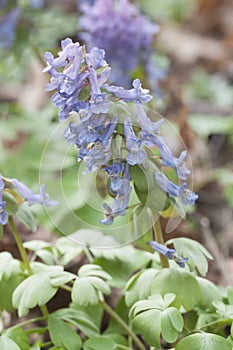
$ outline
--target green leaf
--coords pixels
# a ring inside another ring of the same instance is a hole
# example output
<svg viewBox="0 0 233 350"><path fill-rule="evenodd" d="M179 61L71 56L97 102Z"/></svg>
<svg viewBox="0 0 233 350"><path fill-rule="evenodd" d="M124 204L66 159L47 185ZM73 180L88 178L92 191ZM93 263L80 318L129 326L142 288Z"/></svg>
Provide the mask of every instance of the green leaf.
<svg viewBox="0 0 233 350"><path fill-rule="evenodd" d="M218 335L203 332L190 335L180 341L177 345L175 349L176 350L185 350L189 349L194 350L232 350L232 347L230 343L224 338Z"/></svg>
<svg viewBox="0 0 233 350"><path fill-rule="evenodd" d="M17 212L16 213L17 218L27 227L33 232L36 230L36 222L31 210L27 203L22 203L18 208Z"/></svg>
<svg viewBox="0 0 233 350"><path fill-rule="evenodd" d="M83 277L78 277L75 281L72 289L71 298L73 302L80 306L94 305L98 303L99 298L98 293L94 286L90 283L87 277L81 278Z"/></svg>
<svg viewBox="0 0 233 350"><path fill-rule="evenodd" d="M13 306L17 308L19 316L20 317L27 315L29 309L33 308L37 305L41 306L46 304L56 293L57 289L51 285L49 276L45 273L41 273L35 274L25 279L22 283L18 285L13 294Z"/></svg>
<svg viewBox="0 0 233 350"><path fill-rule="evenodd" d="M169 343L171 343L175 342L178 337L178 333L176 329L173 326L173 324L169 316L170 309L173 311L171 312L176 312L180 315L181 319L181 326L183 325L183 320L179 312L176 308L170 308L166 310L165 309L162 313L161 311L161 332L163 339ZM181 327L181 330L182 330L183 327Z"/></svg>
<svg viewBox="0 0 233 350"><path fill-rule="evenodd" d="M54 345L59 346L64 346L66 350L77 350L81 349L82 345L80 336L65 322L59 319L53 315L48 316L48 327L50 336L52 341Z"/></svg>
<svg viewBox="0 0 233 350"><path fill-rule="evenodd" d="M133 210L131 214L130 225L132 233L132 238L133 238L137 239L135 243L136 243L136 246L147 251L152 251L150 247L147 243L147 242L152 240L152 216L150 208L140 205Z"/></svg>
<svg viewBox="0 0 233 350"><path fill-rule="evenodd" d="M224 304L223 302L219 301L213 301L213 306L216 308L216 312L221 315L221 316L226 318L233 319L233 305Z"/></svg>
<svg viewBox="0 0 233 350"><path fill-rule="evenodd" d="M159 270L151 268L147 269L139 272L130 279L126 285L125 299L127 306L132 306L135 302L139 300L144 299L150 295L151 285L154 277L158 272Z"/></svg>
<svg viewBox="0 0 233 350"><path fill-rule="evenodd" d="M78 274L80 277L97 276L101 278L106 280L110 280L112 279L110 275L106 272L102 270L101 266L94 264L85 264L87 265L83 265L79 270Z"/></svg>
<svg viewBox="0 0 233 350"><path fill-rule="evenodd" d="M7 191L3 191L3 200L6 201L6 205L5 209L9 215L15 215L16 211L17 212L19 205L15 197L11 191L5 190Z"/></svg>
<svg viewBox="0 0 233 350"><path fill-rule="evenodd" d="M110 294L110 288L106 281L111 280L111 276L101 268L101 266L94 264L86 264L80 268L78 273L79 277L77 277L74 283L72 290L71 297L73 302L80 306L87 306L88 304L93 305L97 304L99 299L99 292L106 294Z"/></svg>
<svg viewBox="0 0 233 350"><path fill-rule="evenodd" d="M172 268L164 269L158 272L153 279L151 289L151 293L154 294L159 293L163 296L168 293L172 293L176 295L176 298L172 304L178 308L182 305L187 311L192 309L196 305L200 303L201 299L201 290L199 285L195 277L191 273L184 270L185 269Z"/></svg>
<svg viewBox="0 0 233 350"><path fill-rule="evenodd" d="M142 334L150 345L160 347L160 333L165 341L169 343L173 343L178 338L178 334L182 331L184 322L182 317L179 311L174 307L169 307L175 298L175 294L166 294L163 299L160 294L152 295L152 296L145 300L141 300L134 304L130 312L130 316L132 319L132 323L136 330ZM153 317L156 320L152 321Z"/></svg>
<svg viewBox="0 0 233 350"><path fill-rule="evenodd" d="M213 307L213 302L220 301L222 300L222 296L220 291L216 286L215 284L208 280L200 277L196 277L196 279L198 282L201 289L201 300L199 304L200 307L207 310L208 311L214 311L215 309L214 305Z"/></svg>
<svg viewBox="0 0 233 350"><path fill-rule="evenodd" d="M0 255L0 281L4 278L6 279L12 275L13 274L19 274L21 271L20 263L19 260L13 258L10 252L1 252Z"/></svg>
<svg viewBox="0 0 233 350"><path fill-rule="evenodd" d="M24 330L20 327L16 327L18 328L11 328L7 330L6 335L11 339L19 346L21 350L27 350L30 348L29 341L28 337Z"/></svg>
<svg viewBox="0 0 233 350"><path fill-rule="evenodd" d="M77 243L73 241L72 240L69 236L65 236L67 237L62 237L58 239L55 243L55 246L58 250L60 254L59 261L60 264L65 265L67 264L80 254L83 250L83 248Z"/></svg>
<svg viewBox="0 0 233 350"><path fill-rule="evenodd" d="M93 312L94 311L93 315L89 313L88 312L88 308L66 308L57 310L54 314L54 316L67 322L72 324L82 331L82 333L87 336L90 337L98 335L100 333L99 326L96 319L98 314L100 309L101 313L101 317L102 315L102 308L101 310L99 306L91 306Z"/></svg>
<svg viewBox="0 0 233 350"><path fill-rule="evenodd" d="M207 272L208 268L208 263L206 257L210 259L214 259L213 258L209 252L198 242L188 238L182 238L176 238L169 240L168 244L173 243L175 248L180 256L188 257L188 259L187 263L191 270L192 271L196 268L202 276L205 276Z"/></svg>
<svg viewBox="0 0 233 350"><path fill-rule="evenodd" d="M21 350L18 345L5 334L3 334L0 338L0 349L3 350Z"/></svg>
<svg viewBox="0 0 233 350"><path fill-rule="evenodd" d="M165 192L160 188L156 182L154 177L154 173L160 169L152 162L147 158L143 163L143 165L135 165L130 167L130 173L134 183L135 191L140 201L146 206L150 208L157 209L158 211L162 211L168 208L170 204L170 201Z"/></svg>
<svg viewBox="0 0 233 350"><path fill-rule="evenodd" d="M103 336L99 336L88 339L84 344L83 350L112 350L116 349L116 345L115 342L107 337Z"/></svg>
<svg viewBox="0 0 233 350"><path fill-rule="evenodd" d="M9 312L13 312L14 308L12 304L12 295L15 289L19 284L22 278L21 274L22 272L21 268L20 263L16 258L15 260L9 252L3 252L1 253L0 254L0 296L1 294L0 303L0 310L5 310Z"/></svg>
<svg viewBox="0 0 233 350"><path fill-rule="evenodd" d="M76 276L74 274L64 271L59 275L55 276L51 276L50 278L50 282L51 286L56 287L62 286L63 285L67 283L76 278Z"/></svg>
<svg viewBox="0 0 233 350"><path fill-rule="evenodd" d="M9 312L12 312L14 309L14 307L12 303L12 296L14 291L21 281L21 276L17 274L12 274L11 276L6 279L2 279L0 283L0 296L1 294L0 303L0 310L5 310Z"/></svg>
<svg viewBox="0 0 233 350"><path fill-rule="evenodd" d="M160 342L160 334L161 330L160 317L160 311L155 309L151 309L153 310L148 310L144 312L141 314L139 314L133 319L132 324L135 330L143 335L148 344L159 348L161 347Z"/></svg>

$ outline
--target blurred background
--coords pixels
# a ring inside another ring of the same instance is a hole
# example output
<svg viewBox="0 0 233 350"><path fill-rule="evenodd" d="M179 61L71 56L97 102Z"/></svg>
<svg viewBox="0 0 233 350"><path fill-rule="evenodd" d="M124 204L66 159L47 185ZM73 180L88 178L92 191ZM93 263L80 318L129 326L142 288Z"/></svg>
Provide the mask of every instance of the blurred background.
<svg viewBox="0 0 233 350"><path fill-rule="evenodd" d="M40 208L35 209L41 223L33 234L28 230L22 232L24 240L35 239L54 240L55 235L68 234L85 227L85 223L96 225L100 217L90 209L85 199L90 199L92 194L87 182L94 181L91 175L80 184L77 179L76 151L70 148L61 137L65 128L58 122L58 111L50 100L51 95L44 89L50 78L41 71L46 64L43 55L46 50L57 56L61 40L67 37L86 45L87 49L97 46L105 49L107 61L112 69L111 82L129 88L133 79L137 76L155 97L149 107L158 112L172 123L183 141L191 157L193 175L192 186L199 195L199 199L187 216L187 220L182 222L171 232L166 234L165 240L175 236L185 236L193 238L204 244L215 258L210 264L208 278L215 282L224 285L233 284L233 99L233 4L231 0L151 0L125 1L101 0L91 1L33 0L15 1L0 0L0 172L5 176L18 178L38 193L40 182L45 182L51 197L60 200L61 205L47 213ZM14 251L15 247L6 227L3 240L0 244L0 249ZM73 214L82 219L79 223L72 220ZM165 232L168 223L163 218ZM86 189L84 198L80 189Z"/></svg>

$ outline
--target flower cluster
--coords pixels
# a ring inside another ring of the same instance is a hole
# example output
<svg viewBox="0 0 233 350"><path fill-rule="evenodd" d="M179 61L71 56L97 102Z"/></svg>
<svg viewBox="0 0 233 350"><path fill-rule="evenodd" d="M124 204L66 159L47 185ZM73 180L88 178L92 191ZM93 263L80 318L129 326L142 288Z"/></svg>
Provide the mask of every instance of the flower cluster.
<svg viewBox="0 0 233 350"><path fill-rule="evenodd" d="M175 249L171 249L166 247L165 245L161 244L156 241L151 241L147 243L154 249L154 250L167 257L168 259L173 260L182 268L186 267L185 266L185 264L188 260L188 258L185 258L178 255Z"/></svg>
<svg viewBox="0 0 233 350"><path fill-rule="evenodd" d="M76 146L79 150L78 161L83 161L86 165L85 173L102 169L109 177L109 193L114 199L112 209L108 204L104 203L105 218L100 222L107 225L112 224L116 216L125 215L126 210L129 202L131 189L130 182L131 178L130 173L131 167L138 166L146 170L146 161L152 162L147 153L146 147L158 147L160 154L160 167L169 167L175 169L178 180L183 182L180 186L170 181L162 171L153 172L154 183L159 185L163 191L167 193L170 198L180 198L185 206L193 204L198 196L187 188L186 179L190 172L185 166L184 162L187 152L183 151L178 157L174 156L164 137L160 136L160 127L163 122L163 119L153 123L144 110L143 103L150 101L152 97L147 89L143 89L139 79L134 79L131 90L117 86L109 85L107 81L111 70L105 60L105 51L95 47L87 54L84 47L68 38L61 42L62 50L55 59L51 53L46 52L47 67L43 70L51 75L51 81L47 86L47 90L55 90L52 100L55 106L60 108L59 117L62 122L74 114L65 132L64 136L67 142ZM118 155L113 155L114 144L119 136L121 140ZM131 106L134 106L134 113L131 113ZM122 108L117 108L119 103Z"/></svg>
<svg viewBox="0 0 233 350"><path fill-rule="evenodd" d="M164 77L164 71L158 68L154 62L150 58L154 51L152 47L154 35L159 32L159 26L153 23L146 17L140 13L138 7L126 0L120 0L116 2L113 0L96 0L93 5L86 3L82 3L80 7L83 14L80 18L78 24L81 31L80 36L89 49L95 45L102 48L106 51L106 56L111 65L113 72L111 76L111 81L115 84L120 84L129 88L131 79L130 73L138 67L139 63L142 63L148 76L149 83L152 89L156 90L158 80Z"/></svg>
<svg viewBox="0 0 233 350"><path fill-rule="evenodd" d="M26 201L30 207L35 204L39 204L47 206L55 206L58 202L54 200L50 200L48 195L46 192L45 184L41 185L40 194L34 194L26 185L15 178L11 179L0 176L0 224L5 225L8 221L8 213L6 209L7 201L3 200L3 190L7 191L15 197L19 205L24 201ZM16 195L15 189L18 193ZM5 185L6 182L7 188Z"/></svg>

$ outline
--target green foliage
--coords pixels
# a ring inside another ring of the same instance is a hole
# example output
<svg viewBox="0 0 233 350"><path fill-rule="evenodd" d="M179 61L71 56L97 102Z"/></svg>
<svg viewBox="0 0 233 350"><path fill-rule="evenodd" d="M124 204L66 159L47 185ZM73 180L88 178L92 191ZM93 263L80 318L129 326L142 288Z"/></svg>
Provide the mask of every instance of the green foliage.
<svg viewBox="0 0 233 350"><path fill-rule="evenodd" d="M199 285L194 275L187 271L183 269L173 268L165 269L158 272L153 279L151 289L151 293L154 294L159 293L163 296L168 293L173 293L176 297L174 301L173 300L173 305L178 308L182 306L186 311L193 309L194 306L200 303L201 299L201 290Z"/></svg>
<svg viewBox="0 0 233 350"><path fill-rule="evenodd" d="M102 270L100 266L92 264L83 265L79 270L78 275L75 281L72 290L71 297L73 302L80 306L94 305L98 303L101 293L110 294L111 291L107 281L111 280L111 276L106 272Z"/></svg>
<svg viewBox="0 0 233 350"><path fill-rule="evenodd" d="M104 336L96 336L98 337L93 337L87 340L84 344L84 350L112 350L116 349L116 345L114 341Z"/></svg>
<svg viewBox="0 0 233 350"><path fill-rule="evenodd" d="M59 346L64 346L65 350L77 350L81 349L82 346L81 339L77 333L65 322L57 318L53 315L50 315L48 319L48 327L50 336L52 341L54 345Z"/></svg>
<svg viewBox="0 0 233 350"><path fill-rule="evenodd" d="M167 196L165 192L160 188L156 182L154 177L154 173L159 170L158 166L154 163L146 158L143 165L144 167L137 165L130 167L130 173L133 180L134 184L135 191L139 199L144 205L150 207L148 208L156 209L160 211L166 210L170 206L170 201Z"/></svg>
<svg viewBox="0 0 233 350"><path fill-rule="evenodd" d="M5 334L4 333L1 337L0 335L0 346L1 350L10 350L8 349L15 350L21 350L19 346L10 338Z"/></svg>
<svg viewBox="0 0 233 350"><path fill-rule="evenodd" d="M128 306L132 306L135 302L139 300L144 299L150 295L151 287L154 277L158 272L158 270L152 268L140 271L131 278L126 285L125 299Z"/></svg>
<svg viewBox="0 0 233 350"><path fill-rule="evenodd" d="M6 335L11 339L19 346L20 350L27 350L30 348L29 343L29 339L27 335L21 327L17 327L15 328L11 328L6 331Z"/></svg>
<svg viewBox="0 0 233 350"><path fill-rule="evenodd" d="M185 350L189 349L196 350L220 350L218 349L225 350L232 350L232 347L230 343L224 338L218 335L203 332L190 335L181 340L176 347L175 350Z"/></svg>
<svg viewBox="0 0 233 350"><path fill-rule="evenodd" d="M180 332L182 331L183 327L183 319L180 312L174 307L169 307L174 300L176 296L173 294L165 294L163 299L160 294L155 294L157 295L153 295L146 300L141 300L135 303L130 311L130 315L132 319L132 323L136 330L142 334L143 334L148 344L158 347L161 347L160 340L160 335L162 335L163 339L169 343L172 343L176 341Z"/></svg>
<svg viewBox="0 0 233 350"><path fill-rule="evenodd" d="M13 294L13 303L14 307L18 309L19 318L28 314L29 309L33 308L37 305L41 306L44 305L56 294L58 287L66 283L75 278L75 275L64 271L61 266L47 266L40 263L34 263L33 270L34 274L26 278L15 290Z"/></svg>
<svg viewBox="0 0 233 350"><path fill-rule="evenodd" d="M17 212L16 213L17 218L27 227L33 232L36 230L36 223L35 218L30 208L27 203L22 203L18 208Z"/></svg>
<svg viewBox="0 0 233 350"><path fill-rule="evenodd" d="M5 310L9 312L13 312L14 308L12 304L12 295L15 289L19 284L21 280L21 276L20 275L22 271L21 268L20 263L18 260L14 259L10 253L6 252L1 252L0 255L0 296L1 294L0 303L0 311Z"/></svg>
<svg viewBox="0 0 233 350"><path fill-rule="evenodd" d="M182 238L175 238L167 242L168 244L173 243L176 250L180 256L188 257L188 261L187 263L190 268L191 272L192 271L196 268L201 275L204 276L206 275L208 268L208 263L206 257L210 259L213 259L210 253L198 242L188 238Z"/></svg>

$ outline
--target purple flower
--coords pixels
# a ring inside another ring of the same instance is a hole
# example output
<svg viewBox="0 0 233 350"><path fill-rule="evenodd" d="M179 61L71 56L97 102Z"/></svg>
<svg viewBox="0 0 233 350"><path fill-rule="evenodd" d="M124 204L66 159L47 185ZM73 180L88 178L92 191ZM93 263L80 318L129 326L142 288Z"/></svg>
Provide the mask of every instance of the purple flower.
<svg viewBox="0 0 233 350"><path fill-rule="evenodd" d="M121 87L115 86L104 85L104 87L107 91L112 93L123 101L128 102L134 101L135 102L141 103L150 101L153 97L149 94L149 90L141 88L141 83L139 79L135 79L132 84L133 85L133 89L127 90Z"/></svg>
<svg viewBox="0 0 233 350"><path fill-rule="evenodd" d="M109 169L106 172L112 173L112 171L115 171L117 181L115 183L115 188L114 192L115 194L115 198L113 203L112 208L105 203L104 206L105 210L104 215L106 217L99 222L106 225L111 225L113 222L116 216L125 216L127 205L128 207L130 192L131 192L130 179L129 165L126 163L120 167L121 161L115 164ZM112 192L112 185L110 181L110 189Z"/></svg>
<svg viewBox="0 0 233 350"><path fill-rule="evenodd" d="M190 174L190 170L185 167L184 160L187 155L187 151L182 151L179 157L175 157L172 152L170 148L167 144L164 138L160 136L160 132L159 128L163 122L163 119L159 120L158 122L154 123L148 118L144 110L143 106L138 104L137 107L138 112L137 116L137 120L141 127L141 137L143 141L146 145L150 147L154 145L159 146L160 153L162 160L162 165L175 168L179 179L186 180L188 175Z"/></svg>
<svg viewBox="0 0 233 350"><path fill-rule="evenodd" d="M164 245L159 243L156 241L149 241L151 242L147 242L154 250L167 257L168 259L173 260L182 268L186 267L185 266L185 264L188 260L188 258L184 258L177 255L176 250L172 249L169 248Z"/></svg>
<svg viewBox="0 0 233 350"><path fill-rule="evenodd" d="M127 156L126 155L126 160L130 165L141 164L145 160L146 156L146 152L142 149L141 150L142 140L137 138L136 138L132 125L132 123L130 117L125 118L124 127L124 132L126 139L126 147L128 148L129 152Z"/></svg>
<svg viewBox="0 0 233 350"><path fill-rule="evenodd" d="M160 150L160 154L162 158L162 165L175 168L177 172L178 177L182 180L185 180L190 172L191 171L186 168L185 169L184 160L187 155L187 151L182 151L179 157L178 158L174 156L171 150L167 144L166 145L165 139L159 136L158 136L156 140L156 143Z"/></svg>
<svg viewBox="0 0 233 350"><path fill-rule="evenodd" d="M124 167L122 163L122 160L120 160L120 161L106 167L103 170L109 175L110 179L110 186L109 184L110 190L111 192L115 192L115 194L122 184L122 178L121 178Z"/></svg>
<svg viewBox="0 0 233 350"><path fill-rule="evenodd" d="M20 7L16 7L12 10L0 20L0 46L4 49L6 49L10 47L13 43L15 39L15 33L16 27L19 21L21 12L21 8Z"/></svg>
<svg viewBox="0 0 233 350"><path fill-rule="evenodd" d="M154 175L156 181L161 188L166 192L167 192L169 196L173 198L178 197L180 197L183 204L187 206L192 205L194 204L198 197L198 195L191 191L192 190L187 189L187 185L185 182L179 186L175 184L167 178L165 174L158 172L157 171Z"/></svg>
<svg viewBox="0 0 233 350"><path fill-rule="evenodd" d="M86 164L86 168L85 172L91 172L96 170L110 160L112 154L111 151L111 139L115 129L118 118L116 117L109 122L103 131L99 133L97 139L93 142L89 144L83 144L80 148L80 152L78 157L78 161L84 160Z"/></svg>
<svg viewBox="0 0 233 350"><path fill-rule="evenodd" d="M6 205L6 201L3 201L2 195L4 194L2 193L5 185L4 186L4 182L1 176L0 177L0 223L1 225L5 225L8 221L8 214L4 209Z"/></svg>
<svg viewBox="0 0 233 350"><path fill-rule="evenodd" d="M111 80L113 83L122 85L128 87L131 81L130 74L132 70L136 69L143 57L150 55L154 35L159 31L159 27L151 22L150 20L141 14L138 8L127 0L119 0L117 4L112 0L95 0L93 7L87 3L82 3L80 7L83 14L79 21L79 27L82 31L81 36L89 49L95 45L102 48L106 51L106 56L113 69Z"/></svg>
<svg viewBox="0 0 233 350"><path fill-rule="evenodd" d="M110 69L104 59L104 50L101 50L95 47L86 55L84 47L77 42L75 44L69 37L61 42L62 51L58 52L58 57L54 58L52 54L48 52L45 53L45 58L47 61L47 67L42 71L50 73L51 81L46 87L46 91L56 90L55 94L52 96L52 100L55 106L60 108L59 117L61 122L67 119L72 111L78 112L83 109L90 109L93 114L104 113L108 112L109 104L108 99L105 92L101 92L101 88L106 82L110 73ZM90 88L90 98L87 96L86 100L81 100L79 96L81 91L85 89L88 85Z"/></svg>
<svg viewBox="0 0 233 350"><path fill-rule="evenodd" d="M41 185L40 192L40 194L34 194L24 183L17 180L18 179L13 179L12 181L12 185L16 188L20 195L21 196L28 202L29 206L31 206L35 204L41 204L47 206L52 206L57 205L58 202L53 200L50 200L48 195L45 190L46 190L45 184Z"/></svg>

